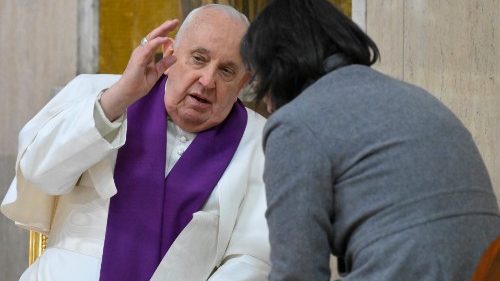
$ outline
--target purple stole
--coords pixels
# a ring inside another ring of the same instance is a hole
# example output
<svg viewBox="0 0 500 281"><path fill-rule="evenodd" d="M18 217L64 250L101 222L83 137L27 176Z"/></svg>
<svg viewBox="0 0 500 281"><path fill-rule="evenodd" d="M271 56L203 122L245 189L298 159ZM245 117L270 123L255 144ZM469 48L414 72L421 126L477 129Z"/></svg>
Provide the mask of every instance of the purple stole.
<svg viewBox="0 0 500 281"><path fill-rule="evenodd" d="M150 279L162 259L176 238L192 218L192 214L201 209L229 164L240 142L247 123L247 113L241 102L237 102L224 122L215 127L199 133L165 179L167 117L164 105L164 98L166 77L162 77L148 94L127 109L127 136L125 145L119 149L115 167L114 178L118 193L111 198L107 223L100 275L100 280L141 281Z"/></svg>

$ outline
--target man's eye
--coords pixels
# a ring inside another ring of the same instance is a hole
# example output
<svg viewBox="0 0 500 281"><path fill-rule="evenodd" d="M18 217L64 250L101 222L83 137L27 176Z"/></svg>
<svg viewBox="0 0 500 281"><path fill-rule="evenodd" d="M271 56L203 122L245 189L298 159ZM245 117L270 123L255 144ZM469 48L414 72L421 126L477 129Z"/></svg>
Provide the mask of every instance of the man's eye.
<svg viewBox="0 0 500 281"><path fill-rule="evenodd" d="M228 67L224 68L222 68L221 71L223 76L226 77L230 78L230 77L234 76L234 70Z"/></svg>
<svg viewBox="0 0 500 281"><path fill-rule="evenodd" d="M197 55L193 55L192 58L193 62L197 64L201 64L205 62L205 58L202 56Z"/></svg>

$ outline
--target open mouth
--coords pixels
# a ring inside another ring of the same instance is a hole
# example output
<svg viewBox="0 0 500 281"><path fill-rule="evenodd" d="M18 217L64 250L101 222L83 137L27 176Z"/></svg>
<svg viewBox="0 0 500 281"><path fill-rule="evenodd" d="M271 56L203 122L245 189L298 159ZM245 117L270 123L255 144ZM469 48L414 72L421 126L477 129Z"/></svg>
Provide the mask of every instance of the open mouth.
<svg viewBox="0 0 500 281"><path fill-rule="evenodd" d="M190 96L198 101L198 102L208 104L210 103L210 101L202 97L196 95L190 94Z"/></svg>

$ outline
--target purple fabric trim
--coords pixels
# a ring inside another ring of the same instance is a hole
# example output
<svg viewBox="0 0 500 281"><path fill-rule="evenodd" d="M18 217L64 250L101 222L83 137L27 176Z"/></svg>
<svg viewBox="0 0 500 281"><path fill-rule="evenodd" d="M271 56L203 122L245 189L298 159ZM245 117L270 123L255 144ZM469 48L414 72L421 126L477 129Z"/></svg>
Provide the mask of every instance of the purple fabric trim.
<svg viewBox="0 0 500 281"><path fill-rule="evenodd" d="M162 77L148 94L130 107L127 112L128 118L127 140L124 146L119 150L116 163L114 177L118 192L110 201L108 218L100 274L100 281L122 280L141 281L150 279L165 254L176 238L192 218L192 214L201 209L227 168L239 144L247 123L247 113L241 102L237 102L224 122L213 128L199 133L165 179L167 118L164 105L164 92L166 77Z"/></svg>

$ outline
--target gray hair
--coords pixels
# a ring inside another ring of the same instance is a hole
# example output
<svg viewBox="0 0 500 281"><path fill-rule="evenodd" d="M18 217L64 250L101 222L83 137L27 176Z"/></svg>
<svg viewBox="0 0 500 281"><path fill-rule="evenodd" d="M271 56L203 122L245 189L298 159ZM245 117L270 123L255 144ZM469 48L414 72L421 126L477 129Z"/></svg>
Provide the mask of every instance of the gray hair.
<svg viewBox="0 0 500 281"><path fill-rule="evenodd" d="M191 23L196 14L201 11L206 9L217 10L223 12L227 15L241 22L247 27L250 25L248 18L242 13L237 10L233 7L228 5L220 4L207 4L194 9L188 14L183 22L180 27L176 35L175 45L177 45L183 35L184 32Z"/></svg>

